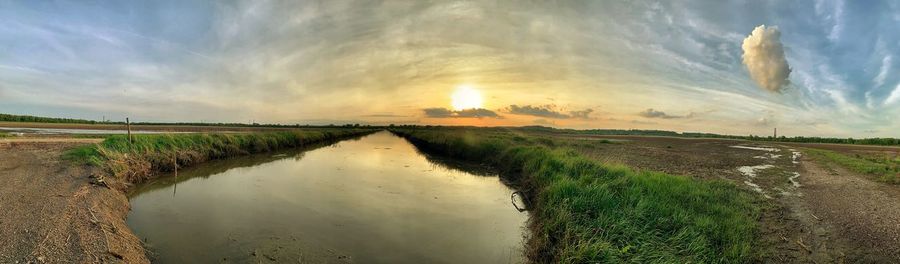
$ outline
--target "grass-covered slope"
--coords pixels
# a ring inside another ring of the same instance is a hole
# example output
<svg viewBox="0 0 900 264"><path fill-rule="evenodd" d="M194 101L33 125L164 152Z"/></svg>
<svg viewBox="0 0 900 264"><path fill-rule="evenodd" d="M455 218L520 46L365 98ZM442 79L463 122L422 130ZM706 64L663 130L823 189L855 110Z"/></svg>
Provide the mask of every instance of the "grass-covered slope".
<svg viewBox="0 0 900 264"><path fill-rule="evenodd" d="M527 253L531 262L582 263L736 263L749 261L756 228L755 224L758 211L752 204L752 196L729 183L705 181L653 172L634 171L625 167L604 164L581 156L569 149L549 147L537 138L530 138L507 133L473 129L395 129L394 132L408 139L423 151L473 161L489 163L497 168L531 197L532 233L529 239Z"/></svg>
<svg viewBox="0 0 900 264"><path fill-rule="evenodd" d="M133 135L133 144L123 135L110 136L98 144L73 149L66 154L67 158L92 164L101 168L117 179L129 183L143 182L155 172L174 170L176 160L179 167L190 165L213 159L271 151L279 149L296 147L359 136L373 132L371 129L307 129L275 132L243 133L166 134L152 135Z"/></svg>

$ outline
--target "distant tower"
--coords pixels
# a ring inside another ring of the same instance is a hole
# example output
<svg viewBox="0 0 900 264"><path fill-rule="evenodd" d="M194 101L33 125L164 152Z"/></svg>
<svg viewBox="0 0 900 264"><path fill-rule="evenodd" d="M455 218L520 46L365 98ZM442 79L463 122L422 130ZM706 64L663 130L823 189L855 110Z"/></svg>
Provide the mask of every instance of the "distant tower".
<svg viewBox="0 0 900 264"><path fill-rule="evenodd" d="M777 128L778 127L774 128L774 136L772 137L777 138Z"/></svg>

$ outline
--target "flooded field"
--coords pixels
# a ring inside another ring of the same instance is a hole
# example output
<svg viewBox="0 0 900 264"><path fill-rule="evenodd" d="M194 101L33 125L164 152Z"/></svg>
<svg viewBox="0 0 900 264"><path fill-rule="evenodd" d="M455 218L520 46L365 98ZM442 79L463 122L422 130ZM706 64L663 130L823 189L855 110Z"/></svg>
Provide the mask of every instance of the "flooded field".
<svg viewBox="0 0 900 264"><path fill-rule="evenodd" d="M213 162L179 172L178 177L168 176L140 187L130 195L132 210L127 219L128 224L156 255L155 262L168 263L254 262L263 261L314 263L522 263L524 228L528 215L517 211L510 201L511 190L494 175L478 175L453 169L430 161L406 141L387 132L380 132L363 138L303 152L282 153Z"/></svg>

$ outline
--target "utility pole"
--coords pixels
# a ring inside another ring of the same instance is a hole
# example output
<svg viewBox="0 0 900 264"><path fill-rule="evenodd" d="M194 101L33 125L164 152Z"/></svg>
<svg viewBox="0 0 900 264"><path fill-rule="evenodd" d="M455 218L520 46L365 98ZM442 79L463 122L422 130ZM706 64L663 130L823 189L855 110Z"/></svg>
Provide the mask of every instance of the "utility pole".
<svg viewBox="0 0 900 264"><path fill-rule="evenodd" d="M127 135L129 143L133 143L133 141L131 133L130 121L129 118L126 117L126 121Z"/></svg>

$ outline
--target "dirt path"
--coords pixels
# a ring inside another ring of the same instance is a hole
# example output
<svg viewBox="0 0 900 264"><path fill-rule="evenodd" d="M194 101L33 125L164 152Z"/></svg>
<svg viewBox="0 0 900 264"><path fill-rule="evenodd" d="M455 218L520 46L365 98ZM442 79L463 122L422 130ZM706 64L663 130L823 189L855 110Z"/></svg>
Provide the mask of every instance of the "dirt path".
<svg viewBox="0 0 900 264"><path fill-rule="evenodd" d="M13 144L20 143L98 143L103 141L103 139L97 138L62 138L46 137L42 137L32 138L27 137L23 138L4 138L0 139L0 146Z"/></svg>
<svg viewBox="0 0 900 264"><path fill-rule="evenodd" d="M83 166L76 166L59 158L65 149L84 143L80 140L29 140L1 140L0 145L0 230L0 263L147 263L140 241L129 231L124 221L128 208L127 198L118 191L90 184L91 168Z"/></svg>
<svg viewBox="0 0 900 264"><path fill-rule="evenodd" d="M848 263L900 263L900 187L875 182L863 176L836 166L825 167L805 157L801 163L803 174L800 179L803 183L800 210L809 212L813 218L824 226L834 227L831 235L834 239L830 245L814 245L817 250L832 251L831 255L845 251L841 255L845 255Z"/></svg>

